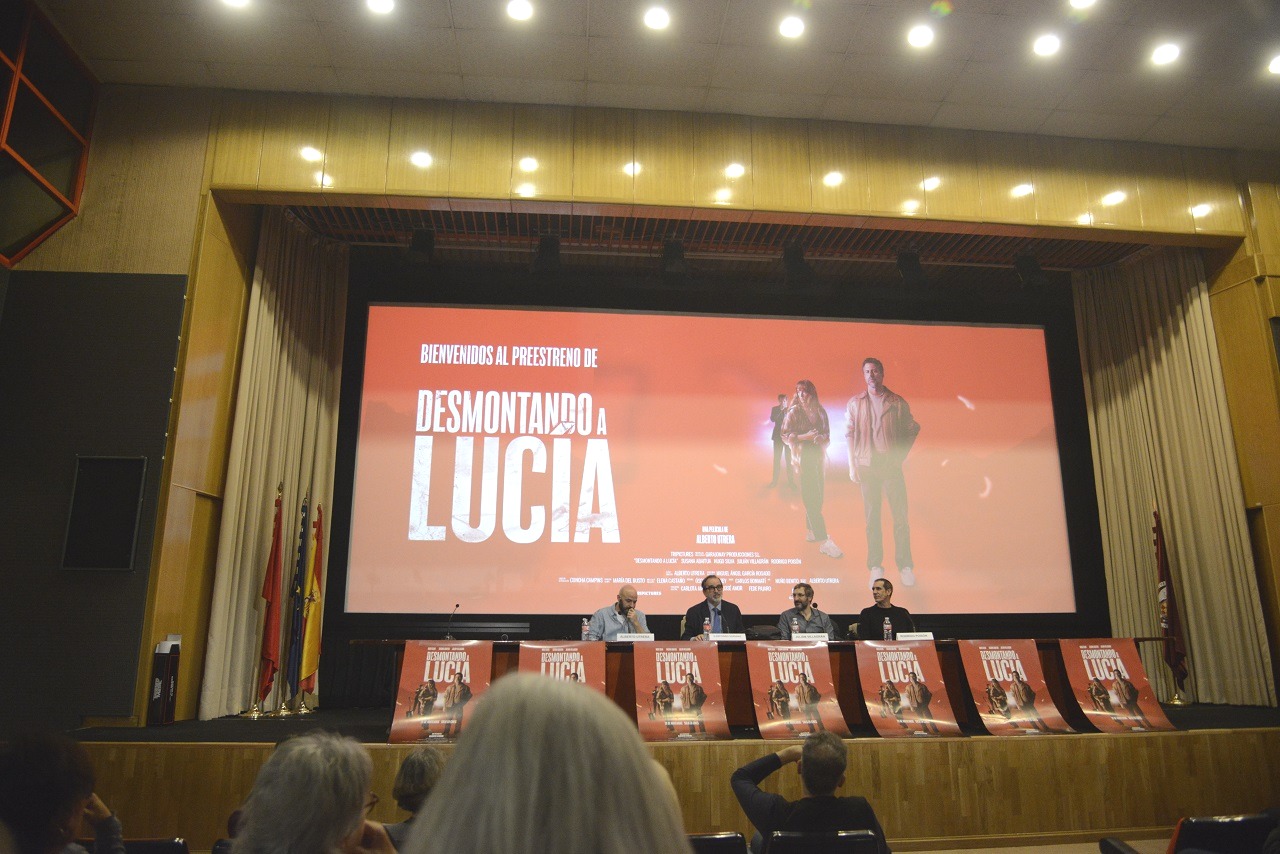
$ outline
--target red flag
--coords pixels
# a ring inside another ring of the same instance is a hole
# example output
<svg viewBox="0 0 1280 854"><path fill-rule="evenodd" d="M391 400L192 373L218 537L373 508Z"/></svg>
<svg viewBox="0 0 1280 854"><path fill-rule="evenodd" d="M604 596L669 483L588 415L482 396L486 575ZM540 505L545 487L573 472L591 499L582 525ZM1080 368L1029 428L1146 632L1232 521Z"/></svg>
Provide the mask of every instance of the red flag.
<svg viewBox="0 0 1280 854"><path fill-rule="evenodd" d="M1161 634L1164 639L1163 646L1164 660L1171 670L1177 687L1181 688L1188 675L1185 646L1182 636L1179 612L1173 587L1161 520L1158 511L1153 511L1154 521L1153 531L1157 565L1158 581L1157 593Z"/></svg>
<svg viewBox="0 0 1280 854"><path fill-rule="evenodd" d="M260 654L260 671L258 691L258 700L263 701L270 694L279 665L280 621L280 590L282 570L281 554L282 514L281 497L279 491L275 500L275 510L271 546L261 594L267 603Z"/></svg>

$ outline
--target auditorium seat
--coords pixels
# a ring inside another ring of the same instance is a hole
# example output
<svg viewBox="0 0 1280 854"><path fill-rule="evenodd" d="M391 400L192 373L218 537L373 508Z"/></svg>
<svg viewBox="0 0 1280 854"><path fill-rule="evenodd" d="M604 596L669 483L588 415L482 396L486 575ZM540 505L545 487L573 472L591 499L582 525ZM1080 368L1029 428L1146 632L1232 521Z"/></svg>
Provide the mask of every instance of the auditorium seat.
<svg viewBox="0 0 1280 854"><path fill-rule="evenodd" d="M1261 813L1244 815L1201 817L1190 817L1179 820L1170 843L1169 852L1176 852L1187 849L1214 852L1218 854L1254 854L1262 851L1263 845L1269 833L1277 827L1277 820L1274 814Z"/></svg>
<svg viewBox="0 0 1280 854"><path fill-rule="evenodd" d="M189 847L183 838L148 838L146 839L124 839L123 843L125 854L189 854ZM88 851L94 851L94 839L82 839L77 842Z"/></svg>
<svg viewBox="0 0 1280 854"><path fill-rule="evenodd" d="M688 838L695 854L744 854L747 849L746 840L742 833L730 832L720 833L690 834Z"/></svg>
<svg viewBox="0 0 1280 854"><path fill-rule="evenodd" d="M867 830L854 830L834 832L801 832L773 831L766 849L769 854L878 854L879 844L874 832Z"/></svg>

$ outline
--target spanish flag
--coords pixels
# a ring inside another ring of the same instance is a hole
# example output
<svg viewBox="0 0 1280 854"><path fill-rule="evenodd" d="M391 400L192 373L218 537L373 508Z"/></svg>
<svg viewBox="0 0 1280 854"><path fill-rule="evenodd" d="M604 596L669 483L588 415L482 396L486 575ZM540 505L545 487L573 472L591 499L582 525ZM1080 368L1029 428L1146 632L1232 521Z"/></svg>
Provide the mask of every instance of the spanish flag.
<svg viewBox="0 0 1280 854"><path fill-rule="evenodd" d="M324 536L322 507L317 503L313 527L315 531L304 592L304 623L299 685L299 691L307 693L315 693L316 681L321 645L323 549Z"/></svg>

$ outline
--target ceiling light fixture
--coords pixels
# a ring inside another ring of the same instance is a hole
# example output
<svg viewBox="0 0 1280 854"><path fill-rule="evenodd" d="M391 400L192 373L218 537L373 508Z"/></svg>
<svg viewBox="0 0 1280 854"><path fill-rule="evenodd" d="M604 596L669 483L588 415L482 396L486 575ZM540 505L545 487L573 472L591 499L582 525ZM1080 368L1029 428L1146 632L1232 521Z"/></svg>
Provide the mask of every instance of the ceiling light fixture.
<svg viewBox="0 0 1280 854"><path fill-rule="evenodd" d="M244 8L248 6L251 0L221 0L226 5L235 8Z"/></svg>
<svg viewBox="0 0 1280 854"><path fill-rule="evenodd" d="M323 153L317 149L311 146L304 146L299 152L300 156L305 160L309 162L317 162L323 159Z"/></svg>
<svg viewBox="0 0 1280 854"><path fill-rule="evenodd" d="M742 164L734 162L728 165L724 171L725 176L730 179L736 179L742 177L745 173L745 168Z"/></svg>
<svg viewBox="0 0 1280 854"><path fill-rule="evenodd" d="M623 168L624 173L630 176L634 177L642 172L642 165L638 162L633 161L624 165Z"/></svg>
<svg viewBox="0 0 1280 854"><path fill-rule="evenodd" d="M910 29L907 35L908 43L912 46L918 48L923 48L928 46L933 43L935 35L933 30L929 25L921 24Z"/></svg>
<svg viewBox="0 0 1280 854"><path fill-rule="evenodd" d="M533 7L529 0L510 0L506 8L507 14L513 19L522 21L529 20L533 14Z"/></svg>
<svg viewBox="0 0 1280 854"><path fill-rule="evenodd" d="M824 184L829 187L836 187L843 183L844 177L842 173L838 171L832 171L825 174L822 180Z"/></svg>
<svg viewBox="0 0 1280 854"><path fill-rule="evenodd" d="M779 31L781 35L787 38L797 38L802 35L805 29L805 23L800 17L792 15L785 18L779 23Z"/></svg>
<svg viewBox="0 0 1280 854"><path fill-rule="evenodd" d="M528 173L536 171L539 165L537 160L532 157L525 157L518 161L518 166L521 171Z"/></svg>
<svg viewBox="0 0 1280 854"><path fill-rule="evenodd" d="M1037 55L1046 57L1054 55L1058 53L1061 47L1061 43L1060 38L1056 35L1051 33L1042 35L1035 39L1033 46L1033 50Z"/></svg>
<svg viewBox="0 0 1280 854"><path fill-rule="evenodd" d="M644 22L650 29L661 30L666 29L670 23L670 14L666 9L660 6L654 6L647 10L643 17Z"/></svg>
<svg viewBox="0 0 1280 854"><path fill-rule="evenodd" d="M1102 197L1101 202L1103 205L1110 206L1114 206L1126 200L1127 196L1123 191L1118 190L1107 194Z"/></svg>
<svg viewBox="0 0 1280 854"><path fill-rule="evenodd" d="M936 190L942 183L940 177L932 176L922 181L920 185L921 189L928 191Z"/></svg>
<svg viewBox="0 0 1280 854"><path fill-rule="evenodd" d="M1213 207L1211 204L1205 203L1201 203L1190 208L1190 212L1194 218L1201 218L1207 216L1212 211Z"/></svg>
<svg viewBox="0 0 1280 854"><path fill-rule="evenodd" d="M411 164L419 168L429 168L433 162L433 158L431 154L423 150L419 150L412 153L409 158Z"/></svg>
<svg viewBox="0 0 1280 854"><path fill-rule="evenodd" d="M1280 74L1280 54L1272 58L1268 66L1269 72L1273 74Z"/></svg>
<svg viewBox="0 0 1280 854"><path fill-rule="evenodd" d="M1034 192L1034 185L1027 183L1017 185L1011 189L1010 194L1012 197L1019 198L1030 194Z"/></svg>
<svg viewBox="0 0 1280 854"><path fill-rule="evenodd" d="M1086 9L1091 7L1096 4L1096 0L1070 0L1071 7L1077 9Z"/></svg>
<svg viewBox="0 0 1280 854"><path fill-rule="evenodd" d="M1167 65L1177 60L1180 54L1180 49L1178 45L1171 43L1165 43L1155 48L1151 56L1151 61L1157 65Z"/></svg>
<svg viewBox="0 0 1280 854"><path fill-rule="evenodd" d="M388 14L394 10L395 6L394 0L366 0L367 7L372 12L378 14Z"/></svg>

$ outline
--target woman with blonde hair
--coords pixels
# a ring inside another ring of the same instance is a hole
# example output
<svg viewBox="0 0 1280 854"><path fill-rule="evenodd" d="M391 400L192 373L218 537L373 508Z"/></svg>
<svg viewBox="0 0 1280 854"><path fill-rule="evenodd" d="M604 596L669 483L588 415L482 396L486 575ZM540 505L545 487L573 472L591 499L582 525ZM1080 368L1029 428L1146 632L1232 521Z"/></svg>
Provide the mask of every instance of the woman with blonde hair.
<svg viewBox="0 0 1280 854"><path fill-rule="evenodd" d="M434 791L414 821L404 853L419 854L438 851L453 854L634 854L638 852L690 852L674 790L663 768L651 758L633 723L609 698L586 686L530 674L516 674L502 678L479 701Z"/></svg>

